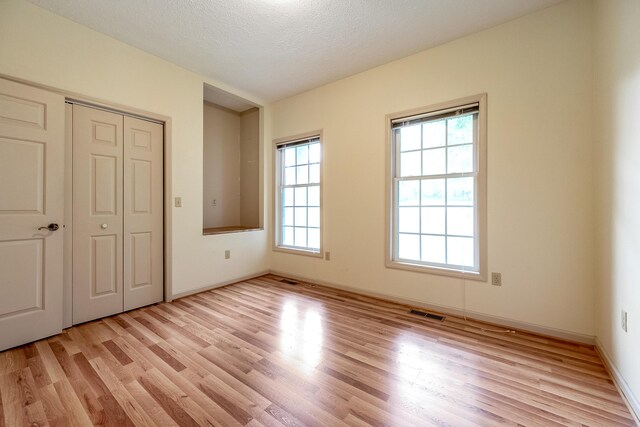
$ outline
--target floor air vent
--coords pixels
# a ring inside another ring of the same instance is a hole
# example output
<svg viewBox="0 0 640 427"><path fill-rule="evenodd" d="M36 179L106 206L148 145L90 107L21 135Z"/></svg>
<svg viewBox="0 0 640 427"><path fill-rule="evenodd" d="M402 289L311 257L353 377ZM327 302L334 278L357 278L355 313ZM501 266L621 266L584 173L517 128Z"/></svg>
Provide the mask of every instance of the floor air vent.
<svg viewBox="0 0 640 427"><path fill-rule="evenodd" d="M283 283L293 285L298 284L298 282L294 280L288 279L281 279L280 282Z"/></svg>
<svg viewBox="0 0 640 427"><path fill-rule="evenodd" d="M434 320L440 321L444 321L445 317L440 315L435 314L421 311L412 309L408 312L411 314L428 318Z"/></svg>

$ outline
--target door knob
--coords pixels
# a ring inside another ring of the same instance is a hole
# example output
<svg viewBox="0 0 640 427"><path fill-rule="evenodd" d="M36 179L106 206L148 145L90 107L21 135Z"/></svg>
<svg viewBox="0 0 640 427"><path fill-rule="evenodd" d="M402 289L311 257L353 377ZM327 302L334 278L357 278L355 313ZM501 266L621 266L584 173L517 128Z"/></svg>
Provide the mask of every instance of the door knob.
<svg viewBox="0 0 640 427"><path fill-rule="evenodd" d="M101 229L103 229L103 230L108 228L108 225L106 223L102 223L104 224L101 224Z"/></svg>
<svg viewBox="0 0 640 427"><path fill-rule="evenodd" d="M45 227L39 227L38 230L42 230L55 231L59 229L59 225L55 223L52 223Z"/></svg>

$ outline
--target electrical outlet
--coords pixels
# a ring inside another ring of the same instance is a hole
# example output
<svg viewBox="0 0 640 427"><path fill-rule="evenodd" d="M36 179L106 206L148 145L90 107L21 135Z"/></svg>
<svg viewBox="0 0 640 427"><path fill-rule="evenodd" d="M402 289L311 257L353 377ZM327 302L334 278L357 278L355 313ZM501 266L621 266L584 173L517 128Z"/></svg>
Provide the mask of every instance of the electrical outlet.
<svg viewBox="0 0 640 427"><path fill-rule="evenodd" d="M325 254L325 259L326 261L330 261L331 257L331 255L329 251L326 251Z"/></svg>
<svg viewBox="0 0 640 427"><path fill-rule="evenodd" d="M175 207L179 208L182 207L182 198L180 197L175 197Z"/></svg>
<svg viewBox="0 0 640 427"><path fill-rule="evenodd" d="M494 286L502 286L502 278L501 273L492 272L491 275L491 284Z"/></svg>
<svg viewBox="0 0 640 427"><path fill-rule="evenodd" d="M225 250L225 259L230 259L231 257L231 251L229 250Z"/></svg>
<svg viewBox="0 0 640 427"><path fill-rule="evenodd" d="M621 326L624 332L627 332L628 326L628 315L626 311L622 309L621 314Z"/></svg>

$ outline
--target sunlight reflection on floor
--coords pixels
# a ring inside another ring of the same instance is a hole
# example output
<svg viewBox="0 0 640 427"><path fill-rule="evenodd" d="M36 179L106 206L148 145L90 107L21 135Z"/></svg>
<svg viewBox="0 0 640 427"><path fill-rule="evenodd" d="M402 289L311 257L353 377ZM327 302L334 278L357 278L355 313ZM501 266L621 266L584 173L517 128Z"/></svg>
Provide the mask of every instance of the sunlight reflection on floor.
<svg viewBox="0 0 640 427"><path fill-rule="evenodd" d="M323 327L321 314L315 308L308 308L299 312L296 301L287 301L283 307L280 323L281 336L280 337L280 350L284 355L300 362L302 369L310 374L320 362L322 357L323 331Z"/></svg>

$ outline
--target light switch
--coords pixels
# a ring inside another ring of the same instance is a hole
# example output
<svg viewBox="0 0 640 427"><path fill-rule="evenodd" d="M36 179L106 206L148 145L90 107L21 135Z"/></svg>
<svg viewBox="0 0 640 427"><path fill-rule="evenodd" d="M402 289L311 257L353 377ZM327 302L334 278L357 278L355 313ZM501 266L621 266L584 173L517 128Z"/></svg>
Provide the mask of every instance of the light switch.
<svg viewBox="0 0 640 427"><path fill-rule="evenodd" d="M175 197L175 207L179 208L182 207L182 198L180 197Z"/></svg>

